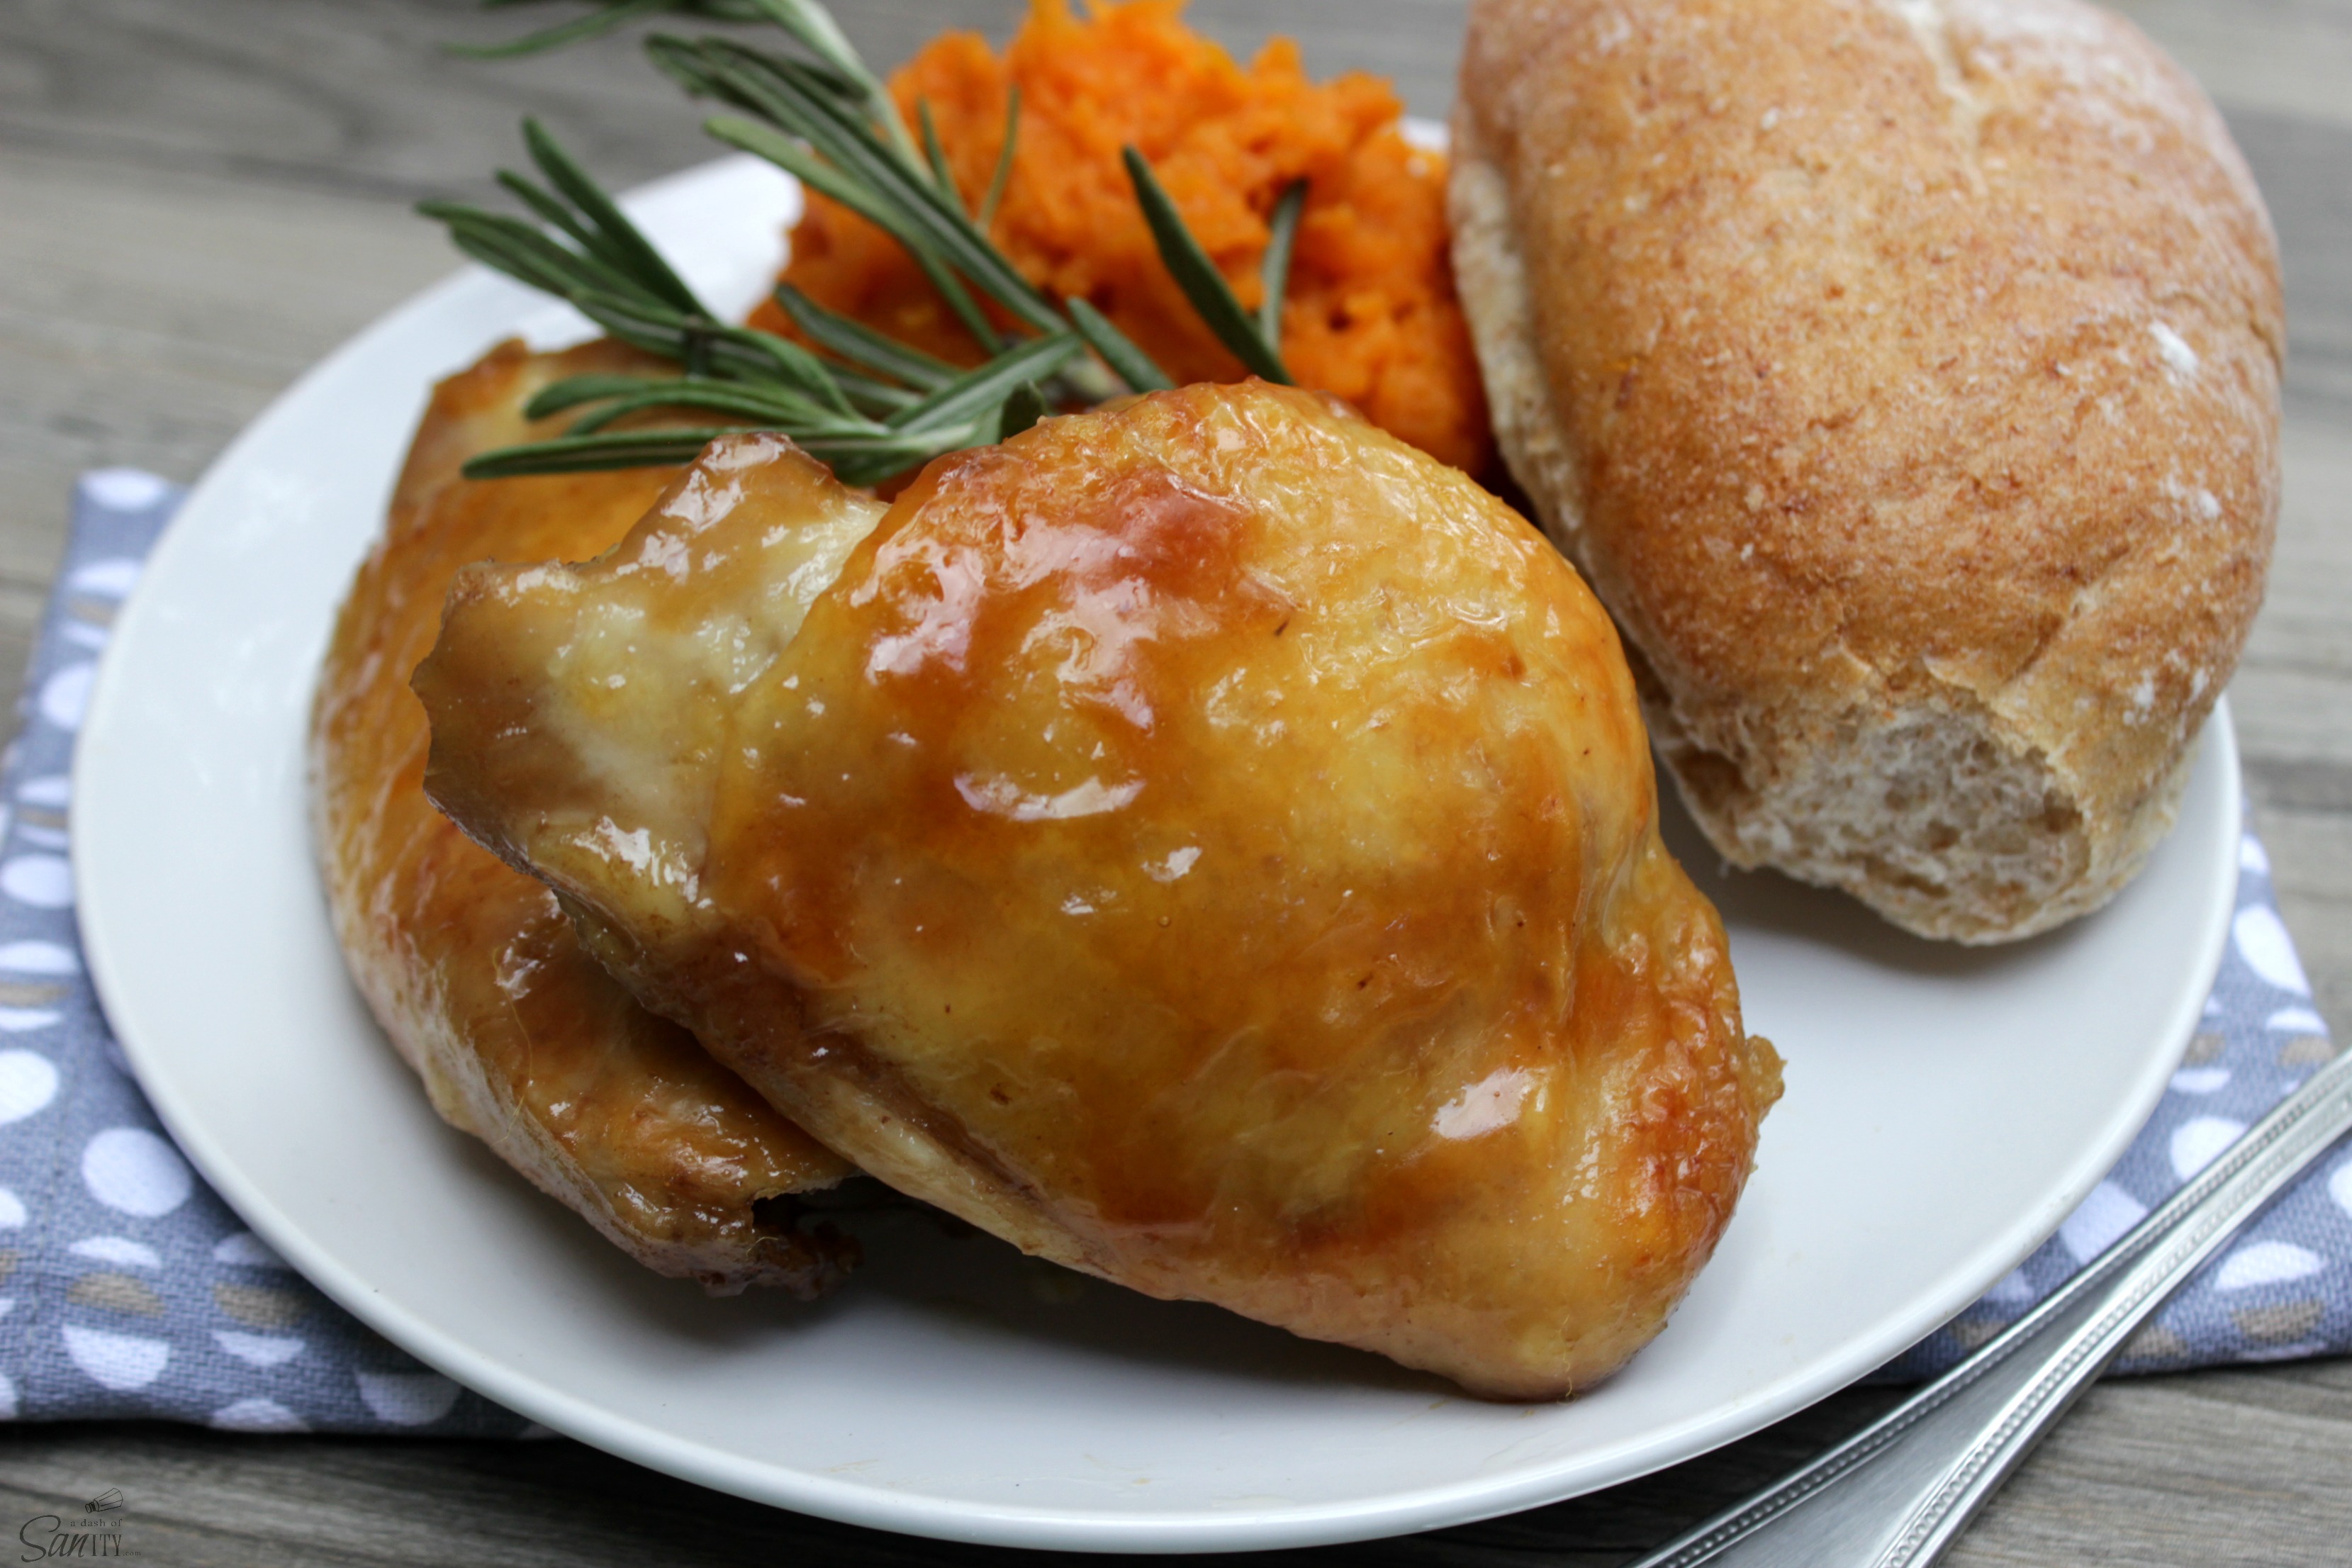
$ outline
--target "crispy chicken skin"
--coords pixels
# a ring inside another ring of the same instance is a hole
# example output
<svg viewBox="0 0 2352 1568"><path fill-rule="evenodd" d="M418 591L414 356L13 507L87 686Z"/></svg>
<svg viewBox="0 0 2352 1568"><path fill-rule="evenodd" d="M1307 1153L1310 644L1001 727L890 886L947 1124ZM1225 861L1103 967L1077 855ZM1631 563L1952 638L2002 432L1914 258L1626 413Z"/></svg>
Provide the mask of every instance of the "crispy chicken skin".
<svg viewBox="0 0 2352 1568"><path fill-rule="evenodd" d="M316 826L335 925L354 978L395 1047L424 1079L436 1109L649 1268L726 1292L757 1282L812 1296L836 1281L849 1256L830 1236L804 1237L753 1210L758 1200L835 1184L850 1169L710 1058L681 1027L645 1011L587 955L548 890L467 841L423 794L427 727L406 679L436 635L447 586L460 566L482 559L589 558L620 540L676 471L646 470L471 483L457 475L468 455L534 434L520 411L536 389L568 374L639 368L632 352L606 342L543 356L509 342L436 388L395 491L386 531L360 570L337 626L318 688L313 732Z"/></svg>
<svg viewBox="0 0 2352 1568"><path fill-rule="evenodd" d="M1601 1379L1655 1334L1724 1230L1780 1081L1777 1056L1744 1033L1720 921L1661 847L1645 735L1614 631L1578 577L1528 525L1476 486L1321 396L1250 384L1159 393L935 461L854 546L856 498L781 438L719 443L612 555L583 568L478 566L459 575L442 639L415 678L435 732L427 789L476 837L556 886L599 957L793 1116L872 1173L1034 1252L1160 1297L1203 1299L1306 1335L1371 1349L1492 1396L1553 1398Z"/></svg>

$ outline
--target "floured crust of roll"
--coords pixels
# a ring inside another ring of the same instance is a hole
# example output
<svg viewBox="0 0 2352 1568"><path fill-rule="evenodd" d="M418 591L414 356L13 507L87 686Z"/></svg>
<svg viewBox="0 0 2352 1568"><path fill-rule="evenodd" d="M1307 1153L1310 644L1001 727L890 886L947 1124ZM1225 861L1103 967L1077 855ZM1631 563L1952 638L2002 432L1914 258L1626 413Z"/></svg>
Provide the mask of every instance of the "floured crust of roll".
<svg viewBox="0 0 2352 1568"><path fill-rule="evenodd" d="M1845 889L1912 931L1981 943L2027 936L2097 908L2135 874L2174 818L2199 730L2233 668L2261 597L2279 499L2277 419L2284 323L2274 238L2245 165L2198 87L2127 22L2072 0L1483 0L1474 7L1454 129L1454 258L1505 458L1627 635L1656 745L1699 823L1727 858Z"/></svg>
<svg viewBox="0 0 2352 1568"><path fill-rule="evenodd" d="M855 1244L824 1229L804 1235L793 1223L789 1195L834 1184L852 1169L709 1058L687 1030L646 1012L584 951L551 892L468 841L423 795L426 721L406 681L438 634L443 600L458 568L477 560L585 560L622 538L675 474L667 468L469 483L457 471L473 453L543 435L520 412L536 390L568 374L644 370L654 363L608 341L545 355L511 342L436 388L395 491L385 531L354 579L321 672L312 729L316 827L332 918L352 973L394 1045L424 1080L436 1110L652 1269L728 1294L757 1282L811 1297L835 1285L854 1258Z"/></svg>

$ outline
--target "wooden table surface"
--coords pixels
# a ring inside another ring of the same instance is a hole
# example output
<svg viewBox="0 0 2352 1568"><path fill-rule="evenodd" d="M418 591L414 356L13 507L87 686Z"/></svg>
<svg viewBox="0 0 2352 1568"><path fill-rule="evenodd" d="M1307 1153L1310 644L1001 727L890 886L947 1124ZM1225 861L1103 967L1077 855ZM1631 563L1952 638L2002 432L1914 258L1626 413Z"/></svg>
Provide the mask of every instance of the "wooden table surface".
<svg viewBox="0 0 2352 1568"><path fill-rule="evenodd" d="M549 12L480 16L460 0L0 0L0 681L11 697L62 542L73 476L99 465L139 465L187 482L308 363L454 264L437 231L407 211L420 196L488 193L488 170L513 157L516 116L539 113L614 184L627 184L710 156L690 109L618 39L539 60L488 65L441 57L436 40L497 37ZM2138 0L2122 6L2200 75L2221 103L2267 195L2284 249L2290 311L2285 500L2268 603L2232 690L2257 826L2269 843L2286 915L2338 1038L2352 1023L2352 0ZM9 1428L0 1438L0 1518L24 1517L117 1485L136 1509L129 1555L170 1563L732 1563L751 1560L929 1564L1012 1558L808 1521L700 1490L565 1441L509 1444L233 1436L183 1427L93 1426ZM2352 1363L2336 1361L2114 1381L2096 1387L1958 1545L1952 1563L2338 1564L2352 1560ZM1474 1564L1622 1563L1870 1417L1890 1395L1856 1390L1722 1452L1642 1481L1507 1521L1286 1561ZM1416 111L1442 116L1451 96L1462 0L1194 0L1192 20L1241 50L1280 30L1301 37L1311 69L1368 68L1392 77ZM1019 0L838 0L836 10L869 59L894 63L943 26L1008 31Z"/></svg>

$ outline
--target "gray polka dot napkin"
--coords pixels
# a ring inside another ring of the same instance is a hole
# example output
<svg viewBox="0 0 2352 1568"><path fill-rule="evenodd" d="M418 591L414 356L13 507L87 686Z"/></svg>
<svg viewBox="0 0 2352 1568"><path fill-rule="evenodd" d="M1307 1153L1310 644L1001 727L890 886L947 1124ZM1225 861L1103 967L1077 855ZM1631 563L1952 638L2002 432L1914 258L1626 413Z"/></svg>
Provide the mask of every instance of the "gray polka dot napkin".
<svg viewBox="0 0 2352 1568"><path fill-rule="evenodd" d="M80 963L68 858L68 771L74 738L110 621L184 492L145 473L110 469L84 476L75 500L73 531L27 678L20 734L0 763L0 1415L24 1420L118 1417L170 1418L234 1430L519 1435L527 1423L413 1361L338 1309L290 1270L200 1181L162 1130L100 1016Z"/></svg>
<svg viewBox="0 0 2352 1568"><path fill-rule="evenodd" d="M1874 1375L1873 1381L1912 1383L1941 1372L2030 1310L2216 1157L2335 1054L2290 938L2277 912L2265 851L2250 831L2240 844L2240 875L2230 942L2203 1018L2164 1098L2123 1159L2043 1246L1971 1308ZM2334 1149L2142 1327L2110 1370L2132 1373L2352 1352L2352 1142Z"/></svg>
<svg viewBox="0 0 2352 1568"><path fill-rule="evenodd" d="M519 1435L537 1429L417 1363L338 1310L290 1271L201 1183L163 1131L107 1030L79 963L68 854L68 773L73 739L110 621L183 492L146 474L114 469L84 476L76 499L73 533L29 675L20 736L0 762L0 1416L22 1420L112 1417L174 1418L233 1430ZM1906 1382L1938 1372L2030 1308L2216 1154L2331 1053L2294 950L2275 910L2262 847L2247 837L2231 947L2200 1031L2163 1103L2123 1162L2043 1247L1969 1310L1876 1375ZM2119 1365L2132 1372L2352 1350L2352 1151L2338 1150L2200 1276L2134 1342Z"/></svg>

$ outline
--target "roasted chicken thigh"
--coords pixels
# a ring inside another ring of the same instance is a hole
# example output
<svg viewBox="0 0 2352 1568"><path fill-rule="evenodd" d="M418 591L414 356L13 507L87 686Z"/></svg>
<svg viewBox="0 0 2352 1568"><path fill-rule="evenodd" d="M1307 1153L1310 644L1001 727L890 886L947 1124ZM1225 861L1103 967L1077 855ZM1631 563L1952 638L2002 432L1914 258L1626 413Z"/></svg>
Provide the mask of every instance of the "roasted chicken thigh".
<svg viewBox="0 0 2352 1568"><path fill-rule="evenodd" d="M472 835L554 887L602 961L805 1126L881 1179L1043 1256L1162 1297L1201 1298L1306 1335L1374 1350L1490 1395L1558 1397L1609 1373L1657 1331L1724 1230L1780 1081L1777 1057L1744 1033L1720 921L1661 846L1647 743L1615 633L1579 578L1532 529L1473 483L1318 395L1248 384L1155 394L935 461L883 514L778 437L717 443L615 551L588 566L474 567L459 575L442 639L415 679L434 729L427 789Z"/></svg>
<svg viewBox="0 0 2352 1568"><path fill-rule="evenodd" d="M839 1238L797 1234L778 1197L837 1182L850 1169L706 1055L677 1025L646 1012L585 953L547 889L471 844L425 797L425 720L406 679L435 640L449 582L462 565L479 560L587 559L614 544L660 493L674 469L470 482L458 476L467 457L536 435L521 410L536 390L567 374L643 369L648 361L608 342L543 356L509 342L436 389L397 486L385 533L362 565L342 609L320 680L313 731L316 825L333 920L353 976L394 1044L424 1080L436 1108L648 1267L727 1292L756 1281L813 1295L836 1281L848 1255Z"/></svg>

